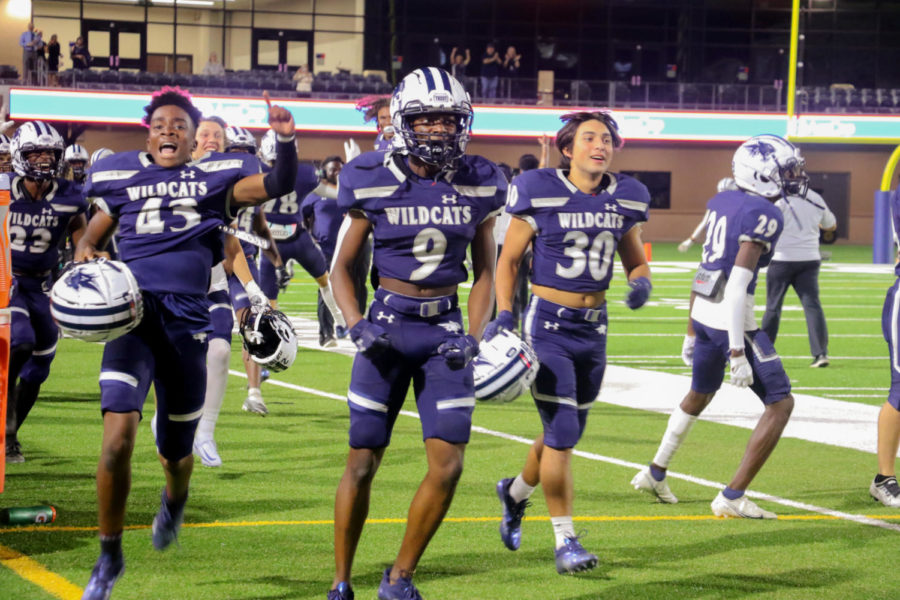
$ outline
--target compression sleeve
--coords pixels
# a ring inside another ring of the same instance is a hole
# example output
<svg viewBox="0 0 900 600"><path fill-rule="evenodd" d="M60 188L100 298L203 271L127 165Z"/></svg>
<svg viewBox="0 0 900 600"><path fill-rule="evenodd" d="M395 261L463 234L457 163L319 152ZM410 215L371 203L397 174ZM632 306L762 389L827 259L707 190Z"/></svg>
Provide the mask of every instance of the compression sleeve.
<svg viewBox="0 0 900 600"><path fill-rule="evenodd" d="M724 291L722 303L726 306L728 328L729 348L733 350L744 350L744 322L747 291L748 286L753 278L753 272L747 268L736 266L732 269Z"/></svg>
<svg viewBox="0 0 900 600"><path fill-rule="evenodd" d="M269 198L277 198L292 192L296 178L298 161L294 136L285 137L279 134L276 137L276 158L272 170L264 178L264 187Z"/></svg>

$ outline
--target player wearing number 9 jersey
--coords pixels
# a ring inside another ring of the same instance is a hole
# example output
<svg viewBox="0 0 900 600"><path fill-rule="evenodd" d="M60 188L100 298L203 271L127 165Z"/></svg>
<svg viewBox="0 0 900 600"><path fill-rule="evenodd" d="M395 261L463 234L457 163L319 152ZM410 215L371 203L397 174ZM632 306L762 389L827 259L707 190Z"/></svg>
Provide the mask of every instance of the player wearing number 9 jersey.
<svg viewBox="0 0 900 600"><path fill-rule="evenodd" d="M8 226L13 283L10 306L12 316L7 398L6 462L22 462L24 458L20 450L17 432L37 399L41 385L49 375L51 363L55 355L59 331L51 316L48 292L54 269L58 266L60 241L70 232L77 243L84 231L87 205L82 197L80 186L57 176L62 172L63 139L53 127L39 121L31 121L20 126L11 143L12 163L17 176L12 181Z"/></svg>
<svg viewBox="0 0 900 600"><path fill-rule="evenodd" d="M738 190L725 190L715 195L707 204L707 232L701 260L692 288L691 300L692 308L683 354L685 362L692 363L692 388L673 412L657 453L650 465L637 473L631 482L634 488L652 493L664 502L673 503L678 501L669 489L665 477L669 463L698 417L722 385L726 364L730 362L731 384L740 387L750 387L763 403L765 409L751 437L737 471L726 488L710 504L715 516L764 519L777 517L774 513L763 509L746 497L745 492L779 440L793 408L790 384L780 359L767 335L758 328L753 312L754 296L759 269L769 264L783 227L782 212L773 204L777 199L796 193L798 186L806 185L802 159L794 146L776 135L760 135L747 140L735 152L732 169Z"/></svg>
<svg viewBox="0 0 900 600"><path fill-rule="evenodd" d="M496 165L482 157L464 155L470 133L472 110L469 97L460 83L443 70L429 67L413 71L396 87L391 104L393 122L402 142L391 153L376 152L364 153L344 166L339 181L338 206L349 213L350 223L337 249L331 276L335 298L350 328L349 333L360 351L354 359L348 396L350 414L349 451L346 469L338 489L335 510L335 554L337 570L328 599L351 600L350 569L367 511L371 483L391 436L392 429L412 382L423 431L429 470L411 504L406 535L392 566L384 572L378 598L419 598L410 577L450 505L462 468L464 448L469 438L475 401L472 359L477 352L479 336L489 317L494 263L493 221L504 201L508 184ZM371 231L374 238L373 258L381 280L366 319L361 316L353 284L353 263ZM465 335L456 287L469 278L464 262L471 245L474 279L468 301L469 335Z"/></svg>
<svg viewBox="0 0 900 600"><path fill-rule="evenodd" d="M92 259L118 224L120 258L129 266L143 292L143 320L134 330L105 344L100 375L101 403L104 425L103 441L97 476L101 553L82 597L89 600L108 598L114 584L124 570L121 541L131 474L130 460L143 404L152 381L157 395L157 449L167 480L152 528L153 547L162 551L176 539L181 524L193 465L192 444L203 405L206 380L207 333L211 331L207 291L212 267L223 259L222 237L217 227L233 218L235 210L289 192L295 176L294 124L289 112L278 106L269 107L269 123L280 135L277 162L269 176L259 175L255 157L214 153L192 163L191 152L200 115L188 96L176 88L162 88L145 108L144 124L149 128L147 152L130 152L109 157L93 165L85 193L100 209L92 218L76 250L76 260Z"/></svg>
<svg viewBox="0 0 900 600"><path fill-rule="evenodd" d="M584 432L588 413L599 392L605 371L607 326L606 291L611 280L614 255L618 252L631 288L626 301L633 310L644 304L650 295L650 271L641 240L639 224L647 220L650 200L647 187L630 177L609 172L614 153L623 143L615 122L608 112L573 112L562 117L564 124L555 139L563 158L563 168L528 170L513 180L505 209L512 215L498 263L496 283L498 316L486 329L485 338L491 337L499 330L516 328L511 309L520 261L529 244L533 245L531 276L533 294L525 312L522 328L525 340L532 345L541 363L531 391L544 428L533 444L519 476L500 480L495 488L502 504L501 538L507 549L518 550L520 543L520 524L527 502L538 483L542 484L556 538L555 551L557 571L562 574L596 567L598 558L581 546L573 526L574 487L570 464L572 452Z"/></svg>

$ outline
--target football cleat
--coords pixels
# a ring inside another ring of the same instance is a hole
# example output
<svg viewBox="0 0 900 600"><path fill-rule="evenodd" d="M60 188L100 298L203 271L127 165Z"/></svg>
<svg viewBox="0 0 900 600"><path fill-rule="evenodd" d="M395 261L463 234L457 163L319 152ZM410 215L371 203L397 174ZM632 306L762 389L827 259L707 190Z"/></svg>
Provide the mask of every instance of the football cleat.
<svg viewBox="0 0 900 600"><path fill-rule="evenodd" d="M713 514L718 517L729 518L772 519L777 519L777 515L772 512L764 510L757 505L745 495L734 500L730 500L724 496L723 492L719 492L711 504Z"/></svg>
<svg viewBox="0 0 900 600"><path fill-rule="evenodd" d="M577 536L572 538L566 538L563 546L555 550L556 568L559 574L573 573L592 569L596 567L599 561L598 557L584 549Z"/></svg>
<svg viewBox="0 0 900 600"><path fill-rule="evenodd" d="M223 464L217 449L216 442L211 438L201 441L195 440L193 447L194 453L200 457L203 466L212 467L219 467Z"/></svg>
<svg viewBox="0 0 900 600"><path fill-rule="evenodd" d="M499 481L496 485L496 493L501 502L503 513L499 530L504 545L510 550L515 551L520 547L521 537L521 523L525 510L530 504L527 499L517 503L509 494L509 488L514 480L513 478L506 478Z"/></svg>
<svg viewBox="0 0 900 600"><path fill-rule="evenodd" d="M388 567L385 571L377 593L378 600L424 600L413 583L411 577L404 578L400 578L393 584L390 583L390 577L391 567Z"/></svg>
<svg viewBox="0 0 900 600"><path fill-rule="evenodd" d="M900 508L900 487L895 476L889 476L880 483L876 484L873 479L869 489L870 494L875 501L881 502L884 506L894 508Z"/></svg>
<svg viewBox="0 0 900 600"><path fill-rule="evenodd" d="M631 480L631 484L636 490L650 493L656 496L660 502L673 504L678 502L677 498L671 491L668 486L665 478L661 481L657 481L652 475L649 466L639 471Z"/></svg>
<svg viewBox="0 0 900 600"><path fill-rule="evenodd" d="M167 501L167 497L165 488L163 488L160 509L153 521L151 530L152 536L152 542L155 549L161 551L165 549L174 541L176 541L183 519L183 503L177 514L173 514L170 510Z"/></svg>
<svg viewBox="0 0 900 600"><path fill-rule="evenodd" d="M111 595L112 589L117 580L121 577L124 572L125 568L124 558L121 554L117 557L102 552L92 571L90 579L85 588L82 596L82 600L108 600Z"/></svg>
<svg viewBox="0 0 900 600"><path fill-rule="evenodd" d="M270 378L271 374L270 370L265 368L260 369L260 381L263 382Z"/></svg>
<svg viewBox="0 0 900 600"><path fill-rule="evenodd" d="M340 582L338 586L328 592L327 596L327 600L354 600L354 593L348 582Z"/></svg>
<svg viewBox="0 0 900 600"><path fill-rule="evenodd" d="M266 405L262 398L261 393L257 390L252 390L248 392L248 396L245 400L242 406L242 410L264 416L268 414L268 410Z"/></svg>

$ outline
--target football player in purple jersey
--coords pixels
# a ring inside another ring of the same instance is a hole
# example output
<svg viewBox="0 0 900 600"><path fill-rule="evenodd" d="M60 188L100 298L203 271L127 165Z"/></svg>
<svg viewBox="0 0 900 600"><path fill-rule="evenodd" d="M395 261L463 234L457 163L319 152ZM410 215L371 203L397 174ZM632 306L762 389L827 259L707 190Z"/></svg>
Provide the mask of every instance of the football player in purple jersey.
<svg viewBox="0 0 900 600"><path fill-rule="evenodd" d="M900 261L895 265L895 274L898 278L888 290L883 307L882 320L882 330L889 349L891 372L891 384L886 402L881 407L877 422L877 461L878 471L869 488L870 495L885 506L892 508L900 508L900 486L897 481L895 467L897 453L900 446L900 317L900 292ZM900 195L895 191L890 195L892 224L895 242L900 234Z"/></svg>
<svg viewBox="0 0 900 600"><path fill-rule="evenodd" d="M336 198L336 188L331 188L321 182L314 166L308 163L299 163L294 188L289 194L271 200L263 206L276 245L283 260L297 261L315 280L319 287L319 292L335 321L343 332L345 322L336 305L329 280L329 265L321 249L317 246L304 225L300 207L302 201L310 192ZM261 288L269 298L277 298L280 289L286 289L292 274L284 269L277 269L271 260L263 260L260 265ZM272 154L272 134L268 131L263 139L259 155L266 171L274 158Z"/></svg>
<svg viewBox="0 0 900 600"><path fill-rule="evenodd" d="M511 311L519 264L530 243L533 247L532 296L524 315L522 332L537 354L541 364L531 391L543 424L543 434L534 441L520 475L500 480L495 487L503 507L500 536L507 549L518 550L521 539L521 521L530 496L538 483L542 485L556 539L555 550L557 572L566 573L595 568L599 558L582 547L573 525L574 486L571 465L572 451L585 430L588 413L600 390L606 364L607 315L606 294L611 278L614 255L617 251L631 288L625 303L633 310L645 304L651 292L650 271L643 249L640 224L648 219L650 196L645 186L632 178L609 171L616 150L624 143L609 112L575 112L562 116L564 124L556 136L556 145L562 156L562 169L536 169L524 172L511 183L506 209L512 216L496 271L498 316L484 331L488 340L500 330L515 330L516 322Z"/></svg>
<svg viewBox="0 0 900 600"><path fill-rule="evenodd" d="M775 135L761 135L748 139L735 152L732 165L735 188L727 187L707 202L706 237L699 267L692 286L690 319L682 357L692 363L691 389L673 412L653 461L635 475L631 482L635 489L654 494L661 502L674 503L678 501L667 485L666 473L672 458L683 442L698 417L711 401L723 383L726 364L730 364L731 384L738 387L750 387L764 404L764 411L751 435L740 464L732 479L711 503L712 512L719 517L774 519L777 515L760 507L747 497L746 490L777 444L793 408L790 382L780 359L766 333L758 328L753 312L754 297L759 269L769 264L784 224L782 213L773 202L789 195L805 196L808 183L799 151L789 142Z"/></svg>
<svg viewBox="0 0 900 600"><path fill-rule="evenodd" d="M494 219L506 196L506 180L494 164L482 157L465 155L473 115L469 97L460 83L443 70L432 67L414 70L399 83L390 102L393 125L400 142L389 152L367 152L346 164L341 173L337 205L349 213L350 224L338 245L332 276L336 299L350 327L349 334L359 350L353 364L348 395L350 415L349 454L335 502L335 575L329 600L352 600L351 567L368 511L372 481L381 462L408 389L413 384L429 468L410 505L404 539L392 565L385 570L377 595L380 600L421 598L412 581L413 572L450 505L461 473L475 402L471 360L478 351L477 340L490 315L495 247L492 232ZM352 264L371 231L374 237L374 262L380 272L380 285L365 319L358 308L352 276ZM471 247L474 280L468 300L468 335L464 332L456 287L469 278L464 262L467 248Z"/></svg>
<svg viewBox="0 0 900 600"><path fill-rule="evenodd" d="M97 477L101 553L83 595L86 600L106 599L125 568L121 540L131 476L131 457L144 400L152 381L157 395L158 422L156 444L167 482L161 493L161 505L151 527L154 548L163 550L176 539L182 521L193 464L192 446L196 427L202 412L206 380L207 335L211 331L208 292L211 268L224 257L220 226L233 218L235 210L288 192L295 178L294 123L291 114L282 107L269 106L269 123L279 134L278 157L275 168L266 176L258 172L258 166L245 155L212 154L200 162L190 160L200 113L180 89L167 87L154 94L142 120L149 128L147 151L115 154L92 165L84 194L101 209L92 218L76 249L76 260L91 260L118 224L120 259L128 265L143 292L143 320L134 330L105 344L100 379L104 432Z"/></svg>
<svg viewBox="0 0 900 600"><path fill-rule="evenodd" d="M0 134L0 173L8 173L12 172L12 157L10 152L11 140L6 134Z"/></svg>
<svg viewBox="0 0 900 600"><path fill-rule="evenodd" d="M338 235L345 212L337 205L336 194L339 175L345 161L339 156L335 155L324 158L319 169L322 184L334 192L333 197L320 195L314 191L308 194L301 203L300 210L304 225L329 264L333 258ZM319 346L332 347L336 345L335 336L336 336L335 323L325 297L320 293L318 299L317 313L319 325ZM367 273L367 267L360 280L358 273L355 281L361 281L364 287ZM346 327L342 318L339 327ZM366 266L368 261L358 261L357 265L364 262Z"/></svg>
<svg viewBox="0 0 900 600"><path fill-rule="evenodd" d="M63 170L64 140L53 127L40 121L30 121L19 127L11 142L12 165L16 174L11 183L11 200L8 219L9 247L13 278L10 301L11 318L10 351L7 389L6 462L19 463L24 461L17 433L37 400L42 383L47 379L56 350L59 331L50 314L49 291L54 270L58 266L61 242L70 234L77 243L85 231L87 206L80 185L60 177Z"/></svg>
<svg viewBox="0 0 900 600"><path fill-rule="evenodd" d="M388 151L391 147L393 138L395 132L390 105L391 101L391 96L379 96L367 96L359 100L356 106L357 110L364 113L364 119L366 123L374 122L378 133L374 145L375 151Z"/></svg>
<svg viewBox="0 0 900 600"><path fill-rule="evenodd" d="M246 263L250 269L253 281L258 281L260 289L273 307L277 305L276 300L277 290L266 293L263 275L259 267L261 260L273 265L273 271L283 274L285 270L281 255L271 232L262 207L253 206L240 210L233 226L240 231L264 242L268 247L262 250L263 258L259 257L261 246L243 239L240 242ZM241 407L245 411L265 416L269 413L263 398L260 387L263 378L260 364L252 360L247 349L242 348L242 359L247 377L248 394ZM237 322L241 323L253 304L254 295L248 290L236 271L229 276L228 284ZM225 141L225 152L249 154L256 160L257 143L252 134L244 128L231 126L226 128Z"/></svg>

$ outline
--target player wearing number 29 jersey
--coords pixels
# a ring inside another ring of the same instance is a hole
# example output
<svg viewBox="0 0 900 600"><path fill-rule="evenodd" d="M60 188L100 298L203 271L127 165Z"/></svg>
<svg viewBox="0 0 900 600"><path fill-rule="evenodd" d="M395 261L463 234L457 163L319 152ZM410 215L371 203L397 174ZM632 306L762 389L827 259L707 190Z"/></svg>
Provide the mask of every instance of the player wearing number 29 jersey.
<svg viewBox="0 0 900 600"><path fill-rule="evenodd" d="M745 491L776 445L793 408L789 379L768 336L758 328L753 313L753 299L759 269L770 262L774 248L783 229L783 216L774 203L778 198L796 194L807 185L803 159L793 145L778 136L762 135L747 140L736 150L732 166L735 183L739 189L719 192L707 204L707 231L701 262L692 285L691 316L682 354L686 363L692 365L691 389L672 414L658 451L651 464L635 475L631 484L637 489L653 493L664 502L677 502L665 479L669 463L700 414L723 384L726 363L730 363L731 383L738 387L750 387L765 405L765 410L746 449L742 462L729 484L710 504L715 516L747 518L775 518L775 514L761 508L745 496Z"/></svg>

